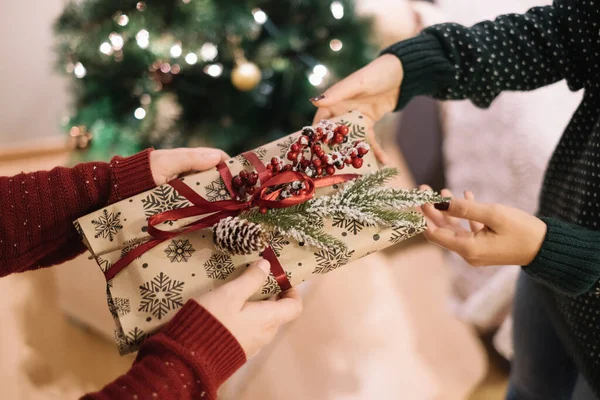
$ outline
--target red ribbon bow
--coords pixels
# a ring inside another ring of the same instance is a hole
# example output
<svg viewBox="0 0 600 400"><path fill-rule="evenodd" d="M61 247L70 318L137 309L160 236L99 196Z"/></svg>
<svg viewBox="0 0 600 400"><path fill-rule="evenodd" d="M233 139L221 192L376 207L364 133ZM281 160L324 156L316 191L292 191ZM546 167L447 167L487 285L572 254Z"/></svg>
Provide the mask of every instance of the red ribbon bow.
<svg viewBox="0 0 600 400"><path fill-rule="evenodd" d="M283 172L271 177L265 166L252 151L242 154L255 168L258 173L261 186L248 201L228 200L212 202L205 199L178 178L167 183L193 205L188 207L162 212L151 216L148 220L148 234L153 238L132 249L104 273L107 281L111 280L134 260L166 240L182 235L211 227L224 218L238 215L242 212L254 207L277 208L285 208L303 203L313 198L316 188L325 187L349 181L360 176L355 174L344 174L312 179L304 174L292 171ZM291 286L285 272L272 249L268 246L261 255L270 262L273 274L282 291L288 290ZM305 194L296 195L282 200L277 200L282 189L271 191L272 188L299 180L305 184ZM190 223L175 231L167 231L157 228L158 225L167 221L175 221L184 218L204 216L205 217ZM237 197L231 185L232 175L225 163L220 163L217 168L232 198Z"/></svg>

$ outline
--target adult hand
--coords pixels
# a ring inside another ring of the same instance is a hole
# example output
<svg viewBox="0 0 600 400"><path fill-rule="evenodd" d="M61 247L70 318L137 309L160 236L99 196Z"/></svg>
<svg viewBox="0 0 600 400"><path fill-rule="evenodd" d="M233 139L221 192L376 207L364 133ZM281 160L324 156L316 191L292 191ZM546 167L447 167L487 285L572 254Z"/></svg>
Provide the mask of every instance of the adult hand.
<svg viewBox="0 0 600 400"><path fill-rule="evenodd" d="M366 66L334 85L323 94L310 100L318 109L314 119L314 123L341 115L352 110L357 110L367 117L369 140L377 157L384 163L386 157L384 152L375 140L373 128L374 124L387 113L395 110L403 77L403 68L399 59L395 55L386 54L378 58Z"/></svg>
<svg viewBox="0 0 600 400"><path fill-rule="evenodd" d="M229 158L227 154L221 150L209 148L177 148L179 149L157 150L150 152L150 165L153 177L156 185L161 185L185 173L195 171L203 171L214 167L221 162Z"/></svg>
<svg viewBox="0 0 600 400"><path fill-rule="evenodd" d="M427 205L422 208L424 214L427 219L428 227L425 235L429 241L455 252L473 266L508 265L518 265L525 266L531 263L539 252L545 238L547 227L543 221L518 209L497 204L486 204L476 202L471 192L465 192L465 199L454 199L449 203L440 203L435 206ZM464 219L469 220L470 230L464 229L459 220ZM452 193L447 190L442 190L442 196L451 197ZM431 189L425 185L421 189Z"/></svg>
<svg viewBox="0 0 600 400"><path fill-rule="evenodd" d="M302 301L296 289L291 289L279 296L273 301L268 300L256 302L249 302L248 298L264 285L270 270L270 264L265 260L260 260L252 265L238 278L223 285L218 288L195 299L201 305L223 324L234 336L246 353L247 358L254 356L264 346L272 341L281 325L291 321L299 316L302 310Z"/></svg>

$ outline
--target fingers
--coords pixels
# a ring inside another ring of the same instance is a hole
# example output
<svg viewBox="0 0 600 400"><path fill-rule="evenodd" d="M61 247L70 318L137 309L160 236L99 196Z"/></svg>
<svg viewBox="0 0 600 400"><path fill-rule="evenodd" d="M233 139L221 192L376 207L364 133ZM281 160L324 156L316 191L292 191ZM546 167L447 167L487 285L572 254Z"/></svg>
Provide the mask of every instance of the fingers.
<svg viewBox="0 0 600 400"><path fill-rule="evenodd" d="M381 145L377 142L375 132L373 128L369 128L367 132L368 143L369 143L371 150L376 157L379 162L383 165L389 165L389 158L383 149Z"/></svg>
<svg viewBox="0 0 600 400"><path fill-rule="evenodd" d="M477 232L484 228L484 225L480 223L475 221L469 220L469 224L472 232ZM474 194L470 191L465 191L464 194L465 199L469 201L475 201L475 199Z"/></svg>
<svg viewBox="0 0 600 400"><path fill-rule="evenodd" d="M237 296L244 302L259 289L260 289L266 280L270 272L270 266L269 262L263 259L254 263L240 276L236 279L222 286L225 287Z"/></svg>
<svg viewBox="0 0 600 400"><path fill-rule="evenodd" d="M315 106L320 108L324 107L328 107L335 104L354 97L362 93L365 86L367 76L361 69L331 87L322 95L310 99Z"/></svg>
<svg viewBox="0 0 600 400"><path fill-rule="evenodd" d="M493 204L477 203L477 202L465 199L453 199L450 203L450 208L443 213L450 216L477 222L479 222L493 229L500 225L502 221L502 211L500 206Z"/></svg>
<svg viewBox="0 0 600 400"><path fill-rule="evenodd" d="M433 207L432 205L427 204L422 207L423 214L427 218L428 222L428 226L444 227L448 227L450 225L445 215L441 212ZM420 188L422 190L426 190L431 191L432 189L427 185L421 185Z"/></svg>
<svg viewBox="0 0 600 400"><path fill-rule="evenodd" d="M303 307L302 300L298 292L294 287L281 295L281 298L275 302L266 301L260 302L258 311L269 319L279 324L285 324L297 318L301 314Z"/></svg>
<svg viewBox="0 0 600 400"><path fill-rule="evenodd" d="M317 111L313 120L313 125L317 125L320 121L324 119L328 119L333 117L333 113L327 108L319 108Z"/></svg>
<svg viewBox="0 0 600 400"><path fill-rule="evenodd" d="M182 154L178 154L178 160L176 165L178 171L174 171L179 174L190 171L203 171L214 167L221 162L229 158L227 154L221 150L209 148L190 148L188 149L176 149Z"/></svg>
<svg viewBox="0 0 600 400"><path fill-rule="evenodd" d="M444 248L457 253L462 256L467 253L472 245L472 233L467 231L461 232L456 232L450 229L446 228L435 227L434 229L430 230L428 228L427 239L431 242Z"/></svg>

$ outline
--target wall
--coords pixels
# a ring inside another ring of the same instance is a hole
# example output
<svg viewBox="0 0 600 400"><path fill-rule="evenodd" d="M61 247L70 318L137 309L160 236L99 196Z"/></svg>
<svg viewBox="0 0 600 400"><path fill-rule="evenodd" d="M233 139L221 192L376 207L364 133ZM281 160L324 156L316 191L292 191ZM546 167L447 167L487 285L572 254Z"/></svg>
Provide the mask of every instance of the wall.
<svg viewBox="0 0 600 400"><path fill-rule="evenodd" d="M60 120L66 114L68 98L66 80L54 72L54 62L52 24L65 4L65 0L21 0L12 2L2 1L0 8L0 54L2 54L2 74L0 74L0 87L2 91L0 98L0 149L27 144L31 142L53 141L61 136Z"/></svg>

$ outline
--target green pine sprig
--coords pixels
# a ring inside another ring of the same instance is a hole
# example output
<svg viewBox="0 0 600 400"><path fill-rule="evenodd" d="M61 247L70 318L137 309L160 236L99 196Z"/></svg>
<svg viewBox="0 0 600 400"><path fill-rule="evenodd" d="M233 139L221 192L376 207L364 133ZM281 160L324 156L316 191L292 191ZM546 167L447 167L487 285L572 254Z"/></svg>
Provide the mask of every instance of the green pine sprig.
<svg viewBox="0 0 600 400"><path fill-rule="evenodd" d="M333 247L340 248L346 247L343 242L323 231L322 219L338 217L355 220L366 225L385 227L394 227L410 225L419 226L423 224L423 216L413 211L415 207L449 200L432 191L410 190L384 187L386 182L398 175L398 170L391 168L385 168L363 176L347 183L341 190L330 196L322 196L292 207L269 210L265 215L255 210L246 213L241 217L252 222L268 225L285 235L314 246L321 248Z"/></svg>

